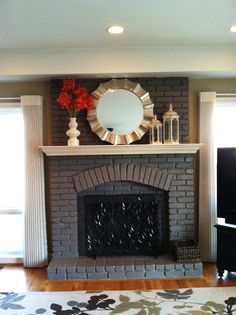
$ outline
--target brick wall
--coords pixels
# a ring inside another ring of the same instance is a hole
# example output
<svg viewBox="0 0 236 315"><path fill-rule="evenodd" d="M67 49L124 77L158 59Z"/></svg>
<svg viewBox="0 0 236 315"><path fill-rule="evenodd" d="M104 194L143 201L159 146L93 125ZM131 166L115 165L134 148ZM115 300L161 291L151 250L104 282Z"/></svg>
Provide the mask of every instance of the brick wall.
<svg viewBox="0 0 236 315"><path fill-rule="evenodd" d="M138 176L134 167L133 178L146 178L141 175L141 169L151 169L155 170L155 177L151 183L137 182L132 181L132 176L129 181L117 180L109 181L101 183L98 178L98 185L92 185L86 189L80 191L87 195L102 194L145 193L155 192L158 187L154 185L160 173L166 173L171 175L171 182L167 182L167 176L164 184L162 180L163 187L169 192L169 229L170 239L195 239L195 233L194 199L193 178L193 155L179 155L170 154L166 155L141 155L119 156L91 156L87 157L83 156L71 157L47 157L49 169L50 187L50 206L48 210L48 226L50 245L49 243L50 256L57 257L77 257L80 253L78 235L82 232L78 230L80 216L78 216L77 202L78 184L76 180L81 173L99 167L108 166L116 168L118 164L132 165L136 165L140 166Z"/></svg>
<svg viewBox="0 0 236 315"><path fill-rule="evenodd" d="M149 92L151 100L154 104L154 112L161 121L163 115L168 109L170 103L172 103L175 111L180 115L180 142L185 143L189 141L189 114L188 101L189 91L188 93L189 85L188 78L130 78L130 80L139 83L145 90ZM67 137L65 133L68 128L69 119L67 115L67 112L61 109L56 102L56 100L62 85L62 80L51 80L51 101L52 105L51 126L52 133L51 142L52 145L67 145ZM78 123L81 134L79 138L81 145L96 144L107 144L98 138L99 137L91 131L89 124L86 118L86 111L81 111L78 116ZM97 88L99 84L111 79L109 78L105 78L101 79L79 79L75 81L86 88L91 92ZM138 141L135 143L148 143L148 135L147 133Z"/></svg>

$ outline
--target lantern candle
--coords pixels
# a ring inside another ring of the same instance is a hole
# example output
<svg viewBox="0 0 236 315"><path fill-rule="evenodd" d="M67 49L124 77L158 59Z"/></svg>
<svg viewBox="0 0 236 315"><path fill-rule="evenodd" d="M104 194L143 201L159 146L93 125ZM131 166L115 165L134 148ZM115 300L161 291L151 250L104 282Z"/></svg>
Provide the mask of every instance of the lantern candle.
<svg viewBox="0 0 236 315"><path fill-rule="evenodd" d="M163 116L163 133L164 143L171 144L178 144L179 142L179 116L174 110L173 112L173 108L172 104L169 105L169 109Z"/></svg>
<svg viewBox="0 0 236 315"><path fill-rule="evenodd" d="M158 120L156 115L153 116L155 117L151 120L150 125L150 144L162 144L162 125L160 121Z"/></svg>

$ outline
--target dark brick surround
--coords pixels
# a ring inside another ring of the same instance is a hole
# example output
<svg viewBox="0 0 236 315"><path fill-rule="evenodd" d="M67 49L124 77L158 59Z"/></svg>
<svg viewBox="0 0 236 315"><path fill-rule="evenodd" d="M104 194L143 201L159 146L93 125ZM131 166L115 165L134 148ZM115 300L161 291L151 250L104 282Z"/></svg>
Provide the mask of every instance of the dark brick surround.
<svg viewBox="0 0 236 315"><path fill-rule="evenodd" d="M51 219L48 223L49 231L51 231L51 255L54 257L75 257L79 256L80 252L78 244L78 228L77 201L77 193L79 192L87 195L104 194L146 193L154 192L158 189L169 190L169 211L170 239L178 239L195 238L194 198L193 181L193 155L172 155L107 156L93 156L87 157L83 156L73 157L53 157L49 158L49 168L51 199L51 210L50 215Z"/></svg>

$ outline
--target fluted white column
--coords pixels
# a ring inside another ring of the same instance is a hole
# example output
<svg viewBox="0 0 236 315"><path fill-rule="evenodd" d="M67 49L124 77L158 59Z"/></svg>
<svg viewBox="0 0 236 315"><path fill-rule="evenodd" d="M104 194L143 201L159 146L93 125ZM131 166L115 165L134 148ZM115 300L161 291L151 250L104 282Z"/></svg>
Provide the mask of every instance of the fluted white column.
<svg viewBox="0 0 236 315"><path fill-rule="evenodd" d="M216 199L216 151L214 143L213 122L213 117L216 98L216 92L202 92L200 95L200 112L199 141L204 144L200 151L200 156L199 201L199 240L201 255L203 261L216 261L216 230L214 227L217 218Z"/></svg>
<svg viewBox="0 0 236 315"><path fill-rule="evenodd" d="M24 257L24 267L41 267L47 265L48 258L47 247L46 222L45 201L44 173L43 156L43 152L37 147L43 144L43 96L30 95L28 96L21 96L21 104L24 118L25 136L25 160L26 165L25 169L26 173L26 188L24 222L25 226Z"/></svg>

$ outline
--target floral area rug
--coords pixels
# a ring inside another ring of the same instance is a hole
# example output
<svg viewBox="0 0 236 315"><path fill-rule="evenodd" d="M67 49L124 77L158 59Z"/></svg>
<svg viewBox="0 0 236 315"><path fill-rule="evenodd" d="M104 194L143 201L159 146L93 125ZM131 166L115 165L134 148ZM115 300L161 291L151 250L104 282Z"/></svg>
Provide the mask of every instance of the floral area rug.
<svg viewBox="0 0 236 315"><path fill-rule="evenodd" d="M28 293L4 292L0 293L0 315L35 315L39 314L72 315L91 315L89 314L100 315L124 314L133 315L203 315L209 314L227 315L236 315L236 287L227 287L223 288L204 288L165 290L139 291L81 291L59 292L26 292Z"/></svg>

